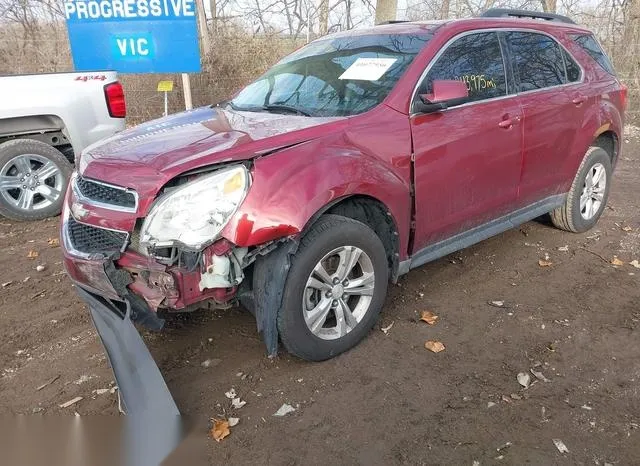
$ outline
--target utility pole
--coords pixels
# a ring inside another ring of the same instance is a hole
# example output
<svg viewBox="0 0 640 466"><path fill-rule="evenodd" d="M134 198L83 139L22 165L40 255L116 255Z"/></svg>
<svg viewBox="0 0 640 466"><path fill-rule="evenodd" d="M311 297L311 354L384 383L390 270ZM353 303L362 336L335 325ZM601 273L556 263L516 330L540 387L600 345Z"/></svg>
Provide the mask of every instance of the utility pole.
<svg viewBox="0 0 640 466"><path fill-rule="evenodd" d="M397 0L377 0L376 4L376 8L375 23L378 24L382 22L396 20L397 10Z"/></svg>

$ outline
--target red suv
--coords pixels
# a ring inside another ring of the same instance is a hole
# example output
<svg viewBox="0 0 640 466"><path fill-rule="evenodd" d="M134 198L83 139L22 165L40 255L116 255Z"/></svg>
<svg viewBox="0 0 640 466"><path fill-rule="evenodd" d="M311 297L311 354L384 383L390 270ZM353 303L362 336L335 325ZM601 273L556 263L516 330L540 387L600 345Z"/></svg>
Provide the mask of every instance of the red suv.
<svg viewBox="0 0 640 466"><path fill-rule="evenodd" d="M593 34L564 17L511 10L490 10L482 17L456 21L395 23L323 37L287 56L229 101L153 121L120 133L84 151L67 193L62 228L66 270L87 302L115 369L124 331L116 322L132 320L157 329L162 327L161 313L208 308L228 308L240 302L254 314L270 355L276 354L278 337L289 352L308 360L326 360L352 347L372 328L384 303L388 283L412 269L549 212L557 228L580 233L594 226L606 206L613 168L619 156L626 92Z"/></svg>

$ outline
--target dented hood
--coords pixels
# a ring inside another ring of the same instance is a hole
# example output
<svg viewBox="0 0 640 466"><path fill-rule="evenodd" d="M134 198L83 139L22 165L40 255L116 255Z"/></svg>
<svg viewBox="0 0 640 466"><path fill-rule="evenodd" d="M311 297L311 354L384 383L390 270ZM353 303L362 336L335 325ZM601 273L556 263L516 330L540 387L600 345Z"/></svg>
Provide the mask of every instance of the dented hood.
<svg viewBox="0 0 640 466"><path fill-rule="evenodd" d="M79 171L83 176L135 189L142 195L154 195L170 179L184 172L209 165L231 161L249 159L285 147L319 137L339 129L347 122L346 118L320 118L259 112L242 112L213 107L203 107L145 123L124 131L89 147L84 151L79 164Z"/></svg>

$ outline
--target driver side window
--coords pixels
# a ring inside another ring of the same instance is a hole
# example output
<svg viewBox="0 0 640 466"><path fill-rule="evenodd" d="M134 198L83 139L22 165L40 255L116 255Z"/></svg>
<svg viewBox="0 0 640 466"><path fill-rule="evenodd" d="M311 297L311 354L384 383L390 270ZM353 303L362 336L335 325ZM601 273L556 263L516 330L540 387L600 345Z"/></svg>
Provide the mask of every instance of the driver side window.
<svg viewBox="0 0 640 466"><path fill-rule="evenodd" d="M450 44L431 67L428 73L419 87L418 94L427 94L432 92L432 84L434 80L459 80L465 83L469 92L470 101L476 101L503 96L507 94L507 87L505 73L505 68L498 36L496 32L483 32L466 35L456 40Z"/></svg>

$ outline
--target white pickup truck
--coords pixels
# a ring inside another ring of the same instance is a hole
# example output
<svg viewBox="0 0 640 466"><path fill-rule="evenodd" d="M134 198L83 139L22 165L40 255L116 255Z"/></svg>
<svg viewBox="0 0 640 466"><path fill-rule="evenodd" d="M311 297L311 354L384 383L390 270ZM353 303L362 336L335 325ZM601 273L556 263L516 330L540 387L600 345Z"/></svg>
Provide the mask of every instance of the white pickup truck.
<svg viewBox="0 0 640 466"><path fill-rule="evenodd" d="M34 220L59 214L75 158L89 145L124 129L126 112L124 92L115 72L97 71L93 72L23 75L0 77L0 214L14 220Z"/></svg>

